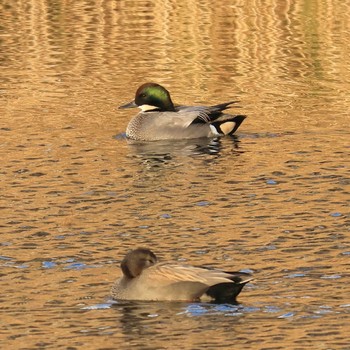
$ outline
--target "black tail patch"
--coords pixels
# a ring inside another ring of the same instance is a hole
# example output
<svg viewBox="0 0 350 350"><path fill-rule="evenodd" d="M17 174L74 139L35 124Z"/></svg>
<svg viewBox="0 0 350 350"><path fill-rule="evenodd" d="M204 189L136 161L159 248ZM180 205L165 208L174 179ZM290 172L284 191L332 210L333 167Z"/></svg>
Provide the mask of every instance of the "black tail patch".
<svg viewBox="0 0 350 350"><path fill-rule="evenodd" d="M216 285L212 286L207 290L206 294L210 297L216 302L220 303L231 302L236 302L236 299L245 285L252 280L251 275L247 273L238 272L236 273L232 273L231 279L233 283L220 283Z"/></svg>
<svg viewBox="0 0 350 350"><path fill-rule="evenodd" d="M238 115L234 117L227 120L221 121L212 122L211 125L213 125L219 134L226 135L233 135L242 123L246 117L245 115Z"/></svg>

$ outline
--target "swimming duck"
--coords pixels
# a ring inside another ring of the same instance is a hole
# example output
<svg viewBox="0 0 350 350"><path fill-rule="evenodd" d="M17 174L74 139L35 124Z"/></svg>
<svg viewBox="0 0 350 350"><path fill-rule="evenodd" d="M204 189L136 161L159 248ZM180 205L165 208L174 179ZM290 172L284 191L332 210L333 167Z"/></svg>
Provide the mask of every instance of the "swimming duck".
<svg viewBox="0 0 350 350"><path fill-rule="evenodd" d="M142 111L130 120L126 132L127 137L134 140L147 141L178 139L186 139L206 137L216 137L226 135L233 135L243 121L247 117L244 115L229 115L222 112L238 101L233 101L212 106L184 106L174 105L171 99L169 92L161 85L154 83L145 83L138 88L136 92L135 99L131 102L119 107L121 109L139 107Z"/></svg>
<svg viewBox="0 0 350 350"><path fill-rule="evenodd" d="M249 282L252 278L250 274L239 272L225 272L220 270L176 264L159 263L155 254L150 250L146 248L138 248L128 253L122 261L121 266L123 276L116 281L111 290L113 299L130 300L158 301L162 300L173 301L207 301L209 300L222 303L233 303L245 284Z"/></svg>

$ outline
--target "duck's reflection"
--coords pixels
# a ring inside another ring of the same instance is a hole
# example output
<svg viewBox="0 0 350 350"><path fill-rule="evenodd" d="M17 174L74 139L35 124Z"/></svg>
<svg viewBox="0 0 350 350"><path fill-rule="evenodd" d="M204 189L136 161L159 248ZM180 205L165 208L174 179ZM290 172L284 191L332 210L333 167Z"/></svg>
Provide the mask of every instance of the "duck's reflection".
<svg viewBox="0 0 350 350"><path fill-rule="evenodd" d="M126 336L133 337L136 335L154 335L158 333L157 328L164 334L164 330L161 325L165 327L171 327L173 331L178 331L185 330L186 326L184 324L171 322L177 317L185 317L191 319L198 317L205 316L208 321L202 323L204 331L207 323L211 324L211 317L216 317L221 314L223 317L232 316L238 321L244 314L244 307L239 304L196 303L174 302L157 302L123 301L118 301L113 304L113 308L117 309L120 314L120 322L123 334Z"/></svg>
<svg viewBox="0 0 350 350"><path fill-rule="evenodd" d="M219 157L223 149L229 148L233 153L238 155L243 152L239 148L239 140L237 136L231 136L233 137L217 138L212 139L206 138L170 141L139 142L128 140L127 141L131 151L131 155L134 157L140 158L144 161L156 165L160 163L166 163L177 158L185 157L187 156L192 157L204 155L209 155L215 157Z"/></svg>

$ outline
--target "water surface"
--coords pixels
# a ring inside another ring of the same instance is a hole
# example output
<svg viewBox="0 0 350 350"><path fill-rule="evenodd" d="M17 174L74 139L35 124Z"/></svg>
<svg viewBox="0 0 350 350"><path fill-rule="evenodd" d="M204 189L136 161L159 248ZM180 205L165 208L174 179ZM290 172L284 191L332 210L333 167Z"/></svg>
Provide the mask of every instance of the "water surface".
<svg viewBox="0 0 350 350"><path fill-rule="evenodd" d="M349 4L326 1L277 2L185 1L18 1L3 1L0 7L0 148L2 164L0 172L0 220L1 314L0 346L9 349L178 349L179 343L183 349L349 349L350 319L349 256L349 145L350 75ZM119 274L119 263L127 251L138 246L150 246L161 259L253 272L255 279L244 288L237 305L176 303L110 302L109 289ZM117 111L118 106L132 99L136 88L148 80L166 85L176 103L212 104L238 99L241 107L232 113L248 114L235 138L130 144L124 137L126 126L134 111Z"/></svg>

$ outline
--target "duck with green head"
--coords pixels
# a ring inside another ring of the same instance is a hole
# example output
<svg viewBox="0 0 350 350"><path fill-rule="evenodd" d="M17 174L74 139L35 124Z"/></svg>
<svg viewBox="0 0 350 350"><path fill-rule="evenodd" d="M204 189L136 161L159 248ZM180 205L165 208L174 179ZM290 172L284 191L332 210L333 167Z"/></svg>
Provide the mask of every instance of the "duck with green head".
<svg viewBox="0 0 350 350"><path fill-rule="evenodd" d="M232 115L222 112L238 101L233 101L212 106L192 106L174 105L171 99L169 92L161 85L154 83L145 83L138 88L133 101L119 107L121 109L139 107L142 111L130 120L126 132L127 137L134 140L147 141L178 139L186 139L206 137L215 137L227 135L233 135L246 117L245 115Z"/></svg>

